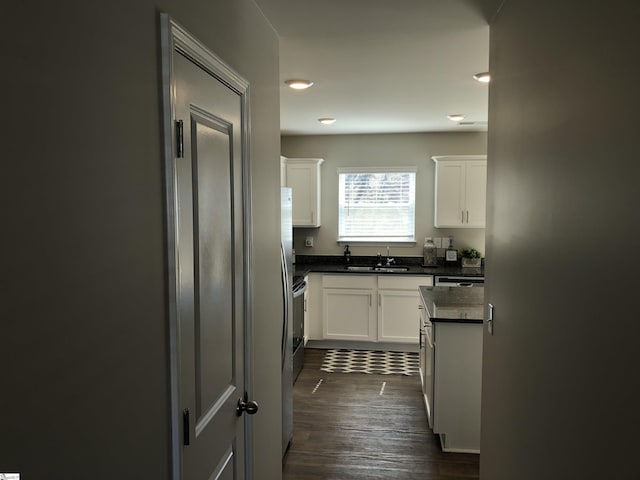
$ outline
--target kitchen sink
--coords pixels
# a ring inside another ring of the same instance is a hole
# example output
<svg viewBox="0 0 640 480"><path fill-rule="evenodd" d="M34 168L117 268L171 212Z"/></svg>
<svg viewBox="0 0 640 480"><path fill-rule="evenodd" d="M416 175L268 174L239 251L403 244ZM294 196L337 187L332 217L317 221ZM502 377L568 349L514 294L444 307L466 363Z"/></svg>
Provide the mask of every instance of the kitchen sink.
<svg viewBox="0 0 640 480"><path fill-rule="evenodd" d="M391 265L387 266L362 266L350 265L345 268L349 271L364 272L383 272L387 273L392 272L397 272L408 271L410 267L402 266L395 266Z"/></svg>
<svg viewBox="0 0 640 480"><path fill-rule="evenodd" d="M374 271L375 267L369 266L360 266L350 265L345 268L349 271L356 271L361 272Z"/></svg>
<svg viewBox="0 0 640 480"><path fill-rule="evenodd" d="M408 271L410 267L402 266L383 266L379 267L374 267L374 271L381 272L397 272Z"/></svg>

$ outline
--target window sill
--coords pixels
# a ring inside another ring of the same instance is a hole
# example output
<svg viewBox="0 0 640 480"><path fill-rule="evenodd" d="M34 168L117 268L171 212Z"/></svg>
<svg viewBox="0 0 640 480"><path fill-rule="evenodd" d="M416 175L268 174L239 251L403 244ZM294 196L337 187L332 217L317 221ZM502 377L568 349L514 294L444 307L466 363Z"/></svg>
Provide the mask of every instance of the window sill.
<svg viewBox="0 0 640 480"><path fill-rule="evenodd" d="M341 246L347 245L374 246L400 246L413 247L417 244L415 239L380 238L375 239L369 238L359 238L355 237L353 238L342 238L337 240L336 243Z"/></svg>

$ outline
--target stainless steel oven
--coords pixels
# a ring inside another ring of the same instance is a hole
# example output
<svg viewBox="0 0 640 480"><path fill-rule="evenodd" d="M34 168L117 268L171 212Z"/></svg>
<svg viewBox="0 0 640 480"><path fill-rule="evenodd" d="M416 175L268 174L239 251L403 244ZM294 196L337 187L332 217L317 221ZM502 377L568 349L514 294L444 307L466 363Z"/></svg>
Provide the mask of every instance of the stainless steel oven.
<svg viewBox="0 0 640 480"><path fill-rule="evenodd" d="M293 293L293 379L294 384L304 364L304 325L305 295L307 284L303 277L298 277L294 278Z"/></svg>

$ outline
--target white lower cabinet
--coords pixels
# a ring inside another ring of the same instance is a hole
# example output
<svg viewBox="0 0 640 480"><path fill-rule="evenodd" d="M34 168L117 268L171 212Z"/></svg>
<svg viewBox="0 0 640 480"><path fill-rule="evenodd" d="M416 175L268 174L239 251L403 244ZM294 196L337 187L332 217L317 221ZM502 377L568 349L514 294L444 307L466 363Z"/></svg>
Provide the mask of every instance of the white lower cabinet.
<svg viewBox="0 0 640 480"><path fill-rule="evenodd" d="M480 453L480 445L481 393L483 324L435 322L433 328L435 346L434 351L433 392L434 397L433 432L440 435L443 450L453 452Z"/></svg>
<svg viewBox="0 0 640 480"><path fill-rule="evenodd" d="M325 275L323 279L322 306L323 330L323 338L330 340L376 341L375 307L374 302L376 285L374 276Z"/></svg>
<svg viewBox="0 0 640 480"><path fill-rule="evenodd" d="M418 289L419 285L428 286L433 285L433 277L429 276L378 276L378 319L377 323L378 331L377 340L381 342L404 343L418 344L419 322L418 307L420 300Z"/></svg>
<svg viewBox="0 0 640 480"><path fill-rule="evenodd" d="M309 340L345 340L387 343L418 344L419 323L417 309L419 302L418 285L433 285L433 276L383 275L351 275L347 274L333 275L309 274Z"/></svg>

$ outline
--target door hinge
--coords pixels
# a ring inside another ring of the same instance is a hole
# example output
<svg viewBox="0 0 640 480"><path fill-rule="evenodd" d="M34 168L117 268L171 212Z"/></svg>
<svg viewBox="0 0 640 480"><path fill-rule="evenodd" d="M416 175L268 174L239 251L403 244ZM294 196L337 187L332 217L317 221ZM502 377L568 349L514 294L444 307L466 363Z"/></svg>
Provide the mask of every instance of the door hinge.
<svg viewBox="0 0 640 480"><path fill-rule="evenodd" d="M184 150L183 121L178 119L175 123L176 127L176 158L184 158Z"/></svg>
<svg viewBox="0 0 640 480"><path fill-rule="evenodd" d="M188 408L183 409L183 445L185 446L189 446L190 444L190 412Z"/></svg>

